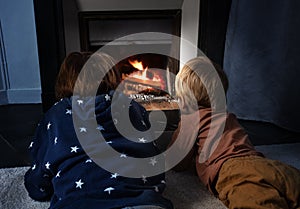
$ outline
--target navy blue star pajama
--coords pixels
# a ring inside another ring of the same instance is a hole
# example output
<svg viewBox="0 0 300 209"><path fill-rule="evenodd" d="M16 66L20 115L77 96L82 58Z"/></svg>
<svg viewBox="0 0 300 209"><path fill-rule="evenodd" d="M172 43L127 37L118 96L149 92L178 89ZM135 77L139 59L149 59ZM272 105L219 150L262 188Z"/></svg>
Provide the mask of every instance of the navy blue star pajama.
<svg viewBox="0 0 300 209"><path fill-rule="evenodd" d="M143 137L137 137L137 143L123 137L115 127L120 119L114 118L111 113L112 98L117 97L115 105L122 101L129 100L130 106L120 105L116 111L124 111L126 107L132 124L137 130L142 132L148 130L150 126L147 113L144 108L124 95L113 91L108 94L100 95L93 98L81 98L74 96L70 98L65 98L57 103L44 115L37 128L33 139L29 146L29 149L32 155L32 165L25 175L25 186L31 198L38 201L51 201L50 208L55 209L61 208L66 209L77 209L81 208L96 209L113 209L144 205L155 206L168 209L173 209L171 202L163 197L162 193L165 187L164 174L160 174L150 177L142 176L139 178L132 178L124 177L116 172L110 172L96 164L94 161L82 146L77 136L87 134L92 131L90 126L84 122L94 117L97 123L97 131L101 132L105 142L91 137L87 139L91 145L87 149L92 152L105 152L105 146L100 150L93 150L93 143L104 144L112 147L120 153L119 158L126 160L128 156L135 157L146 157L158 155L159 151L153 142L146 142L151 140L151 136L147 131ZM164 163L152 158L148 166L157 166ZM74 110L80 108L85 114L81 115ZM113 166L120 166L112 160L108 162ZM80 126L76 126L73 120L74 116ZM120 169L131 169L126 164Z"/></svg>

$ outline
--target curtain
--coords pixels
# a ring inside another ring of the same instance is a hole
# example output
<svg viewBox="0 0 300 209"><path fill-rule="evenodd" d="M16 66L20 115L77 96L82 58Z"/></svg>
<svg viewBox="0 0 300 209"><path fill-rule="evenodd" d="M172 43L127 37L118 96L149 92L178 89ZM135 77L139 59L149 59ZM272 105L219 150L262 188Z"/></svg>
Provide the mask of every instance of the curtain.
<svg viewBox="0 0 300 209"><path fill-rule="evenodd" d="M300 132L300 69L299 65L300 55L300 0L233 0L232 2L226 37L224 60L224 68L229 80L229 87L227 95L227 101L228 111L235 113L239 119L269 122L290 130Z"/></svg>

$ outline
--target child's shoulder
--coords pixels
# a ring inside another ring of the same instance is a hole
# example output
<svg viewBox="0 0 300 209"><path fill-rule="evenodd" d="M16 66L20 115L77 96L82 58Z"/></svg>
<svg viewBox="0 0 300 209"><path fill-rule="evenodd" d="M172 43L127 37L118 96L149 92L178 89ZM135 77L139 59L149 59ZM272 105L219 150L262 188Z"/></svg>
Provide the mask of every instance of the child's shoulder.
<svg viewBox="0 0 300 209"><path fill-rule="evenodd" d="M68 98L64 98L60 100L52 105L52 107L44 114L44 118L52 118L57 116L58 117L64 115L62 114L69 115L67 114L71 115L72 114L71 105L71 100Z"/></svg>

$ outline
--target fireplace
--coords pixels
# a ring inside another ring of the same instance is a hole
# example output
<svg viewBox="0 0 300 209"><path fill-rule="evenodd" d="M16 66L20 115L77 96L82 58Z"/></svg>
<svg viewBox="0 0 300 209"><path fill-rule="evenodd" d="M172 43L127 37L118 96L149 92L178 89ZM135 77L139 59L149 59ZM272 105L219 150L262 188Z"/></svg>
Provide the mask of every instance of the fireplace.
<svg viewBox="0 0 300 209"><path fill-rule="evenodd" d="M173 35L178 37L180 36L181 14L181 10L146 10L144 11L137 10L133 11L112 11L90 12L79 12L80 43L82 51L95 51L104 47L117 53L115 57L124 57L118 61L117 66L121 71L123 80L121 87L123 92L135 100L143 104L147 110L163 109L168 110L178 109L176 101L171 96L174 92L173 82L170 73L175 74L179 71L179 61L171 57L179 57L179 41L166 37L158 37L146 36L134 38L127 35L138 33L142 33L153 32ZM154 46L165 52L163 54L155 53L141 53L130 56L124 56L128 50L135 47L144 48ZM126 37L121 40L120 37Z"/></svg>
<svg viewBox="0 0 300 209"><path fill-rule="evenodd" d="M129 57L123 60L117 64L118 69L120 69L122 76L122 82L119 88L123 91L123 93L140 103L148 110L171 110L178 109L177 103L175 99L171 96L172 94L168 86L168 73L167 69L170 58L171 57L148 53L146 54L141 54Z"/></svg>

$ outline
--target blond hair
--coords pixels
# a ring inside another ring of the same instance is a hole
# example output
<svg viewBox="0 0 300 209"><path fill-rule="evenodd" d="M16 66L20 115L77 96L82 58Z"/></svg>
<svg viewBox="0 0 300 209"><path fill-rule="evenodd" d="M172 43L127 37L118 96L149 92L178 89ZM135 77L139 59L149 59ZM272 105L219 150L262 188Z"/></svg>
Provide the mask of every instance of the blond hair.
<svg viewBox="0 0 300 209"><path fill-rule="evenodd" d="M180 100L184 100L186 107L190 110L197 110L202 107L206 108L211 107L212 104L218 100L216 93L216 89L221 86L226 93L228 82L226 76L223 70L220 69L219 66L215 65L206 57L197 57L192 59L186 63L176 76L175 85L176 95Z"/></svg>

